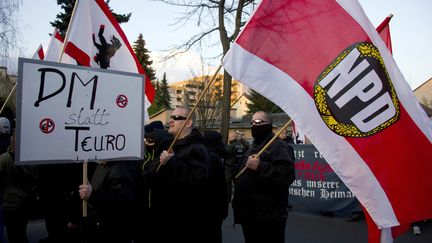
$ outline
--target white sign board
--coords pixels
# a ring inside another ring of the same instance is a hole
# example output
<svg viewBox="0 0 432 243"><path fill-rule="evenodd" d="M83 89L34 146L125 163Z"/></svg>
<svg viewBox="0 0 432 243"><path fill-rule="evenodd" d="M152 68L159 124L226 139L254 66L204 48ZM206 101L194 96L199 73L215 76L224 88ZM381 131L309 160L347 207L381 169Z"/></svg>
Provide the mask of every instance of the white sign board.
<svg viewBox="0 0 432 243"><path fill-rule="evenodd" d="M143 158L144 116L144 82L143 75L99 69L28 59L20 59L17 92L17 122L16 163L30 164L55 163L89 160L113 160L138 159Z"/></svg>

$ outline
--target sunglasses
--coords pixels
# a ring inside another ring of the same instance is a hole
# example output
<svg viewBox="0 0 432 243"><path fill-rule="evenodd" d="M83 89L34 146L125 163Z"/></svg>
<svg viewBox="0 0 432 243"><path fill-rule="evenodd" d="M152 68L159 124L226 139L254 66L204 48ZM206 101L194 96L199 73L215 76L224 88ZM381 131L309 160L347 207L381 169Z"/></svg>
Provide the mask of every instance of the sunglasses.
<svg viewBox="0 0 432 243"><path fill-rule="evenodd" d="M255 119L251 121L251 125L261 125L266 123L270 123L261 119Z"/></svg>
<svg viewBox="0 0 432 243"><path fill-rule="evenodd" d="M179 120L185 120L188 118L183 116L177 115L171 115L170 117L171 119L176 121Z"/></svg>

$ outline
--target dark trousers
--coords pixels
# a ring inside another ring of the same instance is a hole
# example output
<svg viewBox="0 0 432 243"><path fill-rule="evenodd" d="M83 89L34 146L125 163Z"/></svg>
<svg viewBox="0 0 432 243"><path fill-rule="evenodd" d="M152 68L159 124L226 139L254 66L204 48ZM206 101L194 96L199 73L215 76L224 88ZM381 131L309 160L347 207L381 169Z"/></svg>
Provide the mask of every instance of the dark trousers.
<svg viewBox="0 0 432 243"><path fill-rule="evenodd" d="M26 213L22 210L9 210L9 209L3 211L4 217L4 222L6 229L9 243L28 243L27 235L26 234L26 230L28 221L28 217Z"/></svg>
<svg viewBox="0 0 432 243"><path fill-rule="evenodd" d="M4 243L6 242L4 232L4 227L3 214L3 210L0 206L0 243Z"/></svg>
<svg viewBox="0 0 432 243"><path fill-rule="evenodd" d="M261 221L259 222L250 222L241 224L245 241L245 243L285 243L285 231L286 221Z"/></svg>
<svg viewBox="0 0 432 243"><path fill-rule="evenodd" d="M208 238L208 243L222 243L222 220L217 220L217 221L209 223Z"/></svg>
<svg viewBox="0 0 432 243"><path fill-rule="evenodd" d="M183 223L181 224L165 224L165 226L161 228L158 228L157 235L159 236L157 243L173 243L177 242L196 243L209 243L208 225L199 224L195 223Z"/></svg>

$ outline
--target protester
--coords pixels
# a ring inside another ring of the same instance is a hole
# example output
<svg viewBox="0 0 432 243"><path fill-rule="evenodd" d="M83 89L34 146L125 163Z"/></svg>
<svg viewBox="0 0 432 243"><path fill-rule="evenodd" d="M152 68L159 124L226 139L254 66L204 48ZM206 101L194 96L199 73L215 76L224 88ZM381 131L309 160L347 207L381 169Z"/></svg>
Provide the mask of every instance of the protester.
<svg viewBox="0 0 432 243"><path fill-rule="evenodd" d="M110 161L106 162L100 162L97 166L90 184L84 184L79 186L79 192L80 198L88 201L88 218L84 225L83 239L89 243L128 243L132 242L133 230L135 220L138 185L138 171L135 161Z"/></svg>
<svg viewBox="0 0 432 243"><path fill-rule="evenodd" d="M290 136L289 135L287 130L285 128L279 135L279 137L281 140L291 144L295 142L294 141L292 137Z"/></svg>
<svg viewBox="0 0 432 243"><path fill-rule="evenodd" d="M33 166L15 166L15 137L12 133L11 140L11 144L5 153L0 155L0 195L2 195L1 206L3 209L4 221L9 243L27 243L28 241L26 231L33 200L36 195L36 188L34 187L37 174L37 169Z"/></svg>
<svg viewBox="0 0 432 243"><path fill-rule="evenodd" d="M239 165L244 156L244 154L248 148L249 144L242 143L239 136L237 131L229 134L228 139L228 143L227 150L228 156L224 163L225 169L225 175L229 202L231 202L232 196L232 188L233 180L235 175L235 171Z"/></svg>
<svg viewBox="0 0 432 243"><path fill-rule="evenodd" d="M0 155L6 152L10 144L10 123L8 119L4 117L0 117ZM3 231L4 226L3 219L3 211L1 207L1 202L2 196L0 193L0 243L4 243L5 242L4 229Z"/></svg>
<svg viewBox="0 0 432 243"><path fill-rule="evenodd" d="M144 160L139 162L139 170L141 174L139 186L138 209L138 215L137 219L134 239L134 243L144 243L159 242L156 225L157 220L154 216L150 201L152 193L150 185L152 180L151 175L147 173L150 167L159 165L159 155L168 148L172 140L172 136L164 128L162 122L156 121L145 126L145 136L144 140L145 150L145 155Z"/></svg>
<svg viewBox="0 0 432 243"><path fill-rule="evenodd" d="M246 171L234 181L235 186L233 202L234 220L236 224L241 224L245 241L245 243L256 243L261 242L284 243L285 239L285 228L288 215L288 188L295 178L294 169L294 154L293 150L287 143L277 140L258 157L256 155L268 142L273 137L272 128L272 120L271 116L261 110L253 114L251 122L251 132L254 139L250 149L246 153L245 158L240 165L239 171L246 166Z"/></svg>
<svg viewBox="0 0 432 243"><path fill-rule="evenodd" d="M73 163L69 164L44 164L38 166L38 178L37 182L39 187L40 197L45 225L48 235L45 239L41 239L38 243L55 243L59 242L66 243L80 242L80 232L81 206L81 200L78 194L78 187L82 182L82 164L78 163Z"/></svg>
<svg viewBox="0 0 432 243"><path fill-rule="evenodd" d="M208 182L208 174L210 163L209 156L207 150L202 142L202 137L199 131L194 129L195 117L193 113L190 120L186 121L187 117L190 113L191 109L184 107L177 107L172 113L169 124L169 128L168 132L173 136L179 133L178 137L171 151L164 150L161 154L159 160L161 165L158 171L158 165L149 168L148 175L152 179L151 190L151 206L157 220L158 236L158 242L184 242L197 243L208 242L208 210L207 193L209 189ZM179 134L182 125L185 125L183 131Z"/></svg>
<svg viewBox="0 0 432 243"><path fill-rule="evenodd" d="M222 223L228 214L228 198L224 167L224 160L227 156L227 150L225 145L222 141L222 137L220 133L216 131L209 130L204 132L203 138L204 144L208 150L211 162L209 172L209 188L208 192L209 210L209 239L208 243L222 243Z"/></svg>
<svg viewBox="0 0 432 243"><path fill-rule="evenodd" d="M9 120L5 117L0 117L0 154L2 154L6 152L10 144L10 137L11 125Z"/></svg>
<svg viewBox="0 0 432 243"><path fill-rule="evenodd" d="M6 243L4 232L4 228L3 215L3 211L1 207L0 208L0 243ZM0 196L0 199L1 200L1 194ZM0 201L0 206L1 204L1 202L2 201Z"/></svg>

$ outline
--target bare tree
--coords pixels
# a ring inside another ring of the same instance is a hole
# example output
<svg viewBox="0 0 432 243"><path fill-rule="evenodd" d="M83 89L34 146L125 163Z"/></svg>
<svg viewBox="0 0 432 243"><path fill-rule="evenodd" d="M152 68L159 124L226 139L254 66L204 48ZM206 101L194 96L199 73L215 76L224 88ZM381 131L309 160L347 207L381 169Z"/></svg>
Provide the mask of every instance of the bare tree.
<svg viewBox="0 0 432 243"><path fill-rule="evenodd" d="M182 26L191 21L195 21L199 28L198 32L194 34L182 44L175 47L168 57L173 57L178 54L188 51L192 48L197 48L202 51L203 46L210 47L214 46L220 43L222 48L221 54L214 58L219 58L227 53L231 44L239 34L242 27L255 7L256 0L158 0L167 4L184 8L183 14L178 20L178 26ZM231 77L227 72L224 72L223 83L223 94L221 114L221 133L225 141L227 141L230 117ZM214 35L218 35L218 41L214 41L216 36Z"/></svg>
<svg viewBox="0 0 432 243"><path fill-rule="evenodd" d="M206 130L215 128L215 122L220 120L221 116L222 104L222 88L220 84L222 80L222 75L219 75L210 87L209 89L204 95L201 102L197 106L196 110L197 116L198 122L199 120L198 126L201 131L205 131ZM199 98L202 93L205 86L210 82L213 77L208 75L204 75L206 76L201 76L199 81L201 84L202 89L196 94Z"/></svg>
<svg viewBox="0 0 432 243"><path fill-rule="evenodd" d="M16 20L17 18L17 12L22 3L22 0L1 0L0 3L0 64L4 66L8 66L7 64L10 54L17 46L18 28Z"/></svg>

